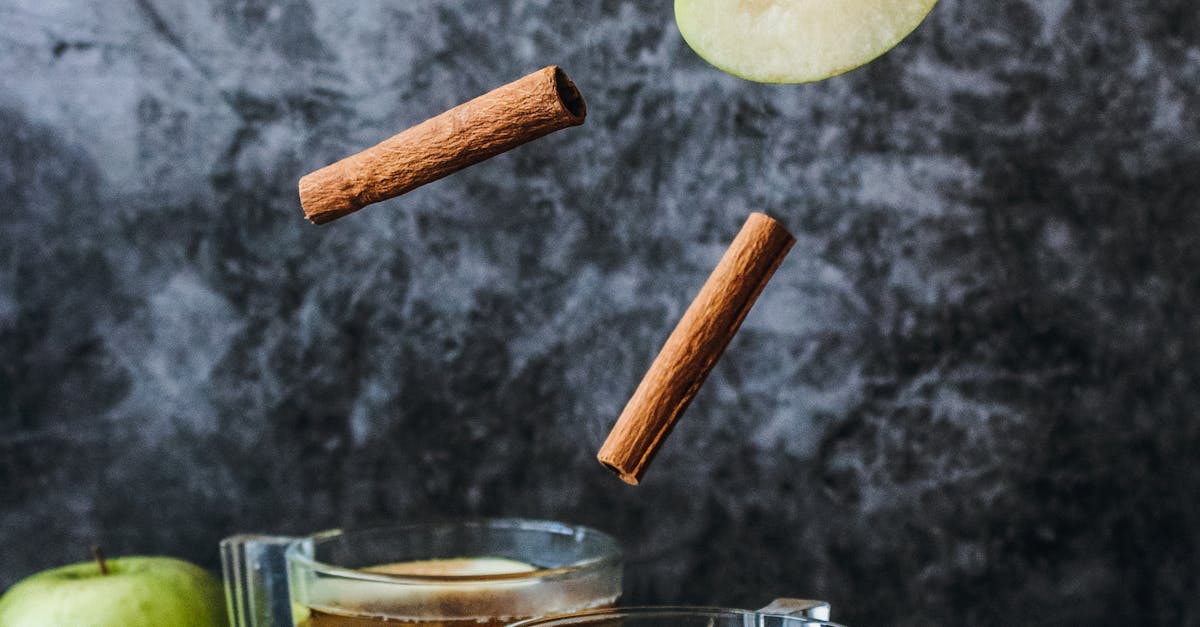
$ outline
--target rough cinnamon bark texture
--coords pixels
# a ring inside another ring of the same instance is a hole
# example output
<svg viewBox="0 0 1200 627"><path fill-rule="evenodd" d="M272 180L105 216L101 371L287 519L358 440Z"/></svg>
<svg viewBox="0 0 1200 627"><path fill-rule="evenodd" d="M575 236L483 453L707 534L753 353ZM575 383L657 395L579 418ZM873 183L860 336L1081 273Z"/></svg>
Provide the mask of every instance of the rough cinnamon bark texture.
<svg viewBox="0 0 1200 627"><path fill-rule="evenodd" d="M736 332L758 296L794 243L794 237L778 222L761 213L753 213L750 217L675 328L627 404L598 454L598 460L628 483L638 485L654 456Z"/></svg>
<svg viewBox="0 0 1200 627"><path fill-rule="evenodd" d="M367 205L394 197L559 129L582 124L587 116L583 98L565 72L556 66L549 66L469 101L404 131L375 146L306 175L299 180L299 194L306 217L316 224L323 224L354 212Z"/></svg>

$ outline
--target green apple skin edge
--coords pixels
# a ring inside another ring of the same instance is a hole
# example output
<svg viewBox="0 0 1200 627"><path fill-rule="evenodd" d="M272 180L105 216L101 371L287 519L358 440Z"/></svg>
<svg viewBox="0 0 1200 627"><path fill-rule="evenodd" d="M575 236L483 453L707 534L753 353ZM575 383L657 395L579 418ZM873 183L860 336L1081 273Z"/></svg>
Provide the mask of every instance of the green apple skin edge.
<svg viewBox="0 0 1200 627"><path fill-rule="evenodd" d="M713 66L740 78L763 83L802 83L823 80L862 66L893 48L916 29L933 8L937 0L675 0L675 17L683 38L696 53Z"/></svg>
<svg viewBox="0 0 1200 627"><path fill-rule="evenodd" d="M227 623L223 589L212 574L188 562L164 557L126 557L106 560L109 574L103 575L97 562L80 563L44 571L20 581L0 597L0 627L225 627Z"/></svg>

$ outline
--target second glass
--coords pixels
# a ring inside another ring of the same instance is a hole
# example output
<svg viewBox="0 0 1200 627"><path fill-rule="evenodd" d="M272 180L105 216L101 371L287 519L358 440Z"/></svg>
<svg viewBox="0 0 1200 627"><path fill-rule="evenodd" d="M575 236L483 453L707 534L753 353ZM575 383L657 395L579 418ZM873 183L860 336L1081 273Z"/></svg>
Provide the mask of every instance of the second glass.
<svg viewBox="0 0 1200 627"><path fill-rule="evenodd" d="M778 599L770 605L757 611L716 608L692 607L642 607L592 610L564 616L554 616L520 622L511 627L842 627L828 621L830 608L826 602L800 599Z"/></svg>

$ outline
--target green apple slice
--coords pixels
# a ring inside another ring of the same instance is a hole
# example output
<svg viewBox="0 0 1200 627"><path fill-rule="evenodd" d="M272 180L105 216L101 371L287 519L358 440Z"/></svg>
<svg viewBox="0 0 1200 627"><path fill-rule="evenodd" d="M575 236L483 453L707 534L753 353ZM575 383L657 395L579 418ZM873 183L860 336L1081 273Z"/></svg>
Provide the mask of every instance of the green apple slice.
<svg viewBox="0 0 1200 627"><path fill-rule="evenodd" d="M705 60L728 73L753 81L773 83L798 83L822 80L861 66L893 48L921 23L937 0L675 0L676 21L686 42Z"/></svg>

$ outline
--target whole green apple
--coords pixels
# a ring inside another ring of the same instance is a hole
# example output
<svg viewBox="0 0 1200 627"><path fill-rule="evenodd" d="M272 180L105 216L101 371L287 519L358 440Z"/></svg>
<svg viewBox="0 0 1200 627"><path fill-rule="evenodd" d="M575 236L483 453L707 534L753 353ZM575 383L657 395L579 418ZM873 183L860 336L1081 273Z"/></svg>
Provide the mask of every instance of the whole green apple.
<svg viewBox="0 0 1200 627"><path fill-rule="evenodd" d="M188 562L164 557L125 557L105 561L108 573L103 575L97 562L80 563L41 572L20 581L0 598L0 627L223 627L227 624L222 586L210 573Z"/></svg>

